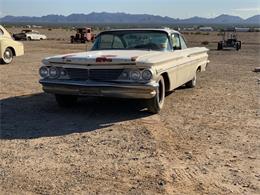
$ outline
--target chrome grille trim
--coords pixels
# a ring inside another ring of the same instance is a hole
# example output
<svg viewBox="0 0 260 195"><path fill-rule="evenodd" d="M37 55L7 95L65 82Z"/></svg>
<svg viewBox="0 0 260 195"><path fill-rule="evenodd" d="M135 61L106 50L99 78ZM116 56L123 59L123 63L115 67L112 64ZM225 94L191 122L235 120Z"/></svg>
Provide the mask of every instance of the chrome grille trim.
<svg viewBox="0 0 260 195"><path fill-rule="evenodd" d="M121 69L87 69L69 68L65 68L70 79L75 80L94 80L105 81L116 80L120 77L121 73L125 70Z"/></svg>

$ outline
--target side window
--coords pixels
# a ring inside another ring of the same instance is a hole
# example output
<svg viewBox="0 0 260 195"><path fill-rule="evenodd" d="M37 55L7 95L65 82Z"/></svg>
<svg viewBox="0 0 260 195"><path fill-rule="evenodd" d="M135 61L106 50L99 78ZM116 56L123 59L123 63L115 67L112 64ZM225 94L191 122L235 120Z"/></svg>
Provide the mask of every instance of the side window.
<svg viewBox="0 0 260 195"><path fill-rule="evenodd" d="M0 36L4 35L4 31L3 33L2 29L0 29Z"/></svg>
<svg viewBox="0 0 260 195"><path fill-rule="evenodd" d="M181 48L180 38L178 34L172 34L171 38L172 38L173 49L176 50L180 50Z"/></svg>
<svg viewBox="0 0 260 195"><path fill-rule="evenodd" d="M186 49L187 47L187 45L185 40L181 35L180 37L181 47L182 49Z"/></svg>

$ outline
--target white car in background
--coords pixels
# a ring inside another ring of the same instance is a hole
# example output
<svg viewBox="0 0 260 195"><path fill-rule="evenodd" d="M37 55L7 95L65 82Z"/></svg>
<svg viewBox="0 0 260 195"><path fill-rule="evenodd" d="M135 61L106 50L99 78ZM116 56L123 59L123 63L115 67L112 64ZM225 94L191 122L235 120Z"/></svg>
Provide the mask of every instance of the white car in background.
<svg viewBox="0 0 260 195"><path fill-rule="evenodd" d="M22 30L21 33L15 34L13 36L15 40L46 40L47 38L47 36L38 32L38 31L33 30L29 29L25 29L27 30Z"/></svg>

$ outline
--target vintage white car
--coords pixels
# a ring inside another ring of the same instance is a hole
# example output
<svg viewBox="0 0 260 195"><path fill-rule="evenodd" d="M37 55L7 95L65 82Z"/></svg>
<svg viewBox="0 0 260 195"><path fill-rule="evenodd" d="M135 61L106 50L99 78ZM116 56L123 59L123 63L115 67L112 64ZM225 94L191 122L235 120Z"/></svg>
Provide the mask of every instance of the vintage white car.
<svg viewBox="0 0 260 195"><path fill-rule="evenodd" d="M29 29L25 29L27 30L22 30L21 33L14 34L13 36L15 40L46 40L47 38L47 36L38 32L38 31L33 30Z"/></svg>
<svg viewBox="0 0 260 195"><path fill-rule="evenodd" d="M12 62L14 56L20 56L24 54L24 48L23 44L17 41L13 40L11 36L7 30L2 26L0 24L0 62L3 64L8 64Z"/></svg>
<svg viewBox="0 0 260 195"><path fill-rule="evenodd" d="M153 113L157 113L162 109L165 98L165 93L171 91L185 84L189 88L195 87L196 83L196 75L198 71L205 71L206 67L209 62L207 53L208 49L203 47L187 48L186 42L182 35L178 32L170 29L125 29L123 30L113 30L101 32L97 37L91 51L50 57L43 60L39 72L41 77L40 82L45 92L55 94L57 102L61 106L66 106L73 105L76 101L78 96L99 96L142 99L146 103L148 110Z"/></svg>

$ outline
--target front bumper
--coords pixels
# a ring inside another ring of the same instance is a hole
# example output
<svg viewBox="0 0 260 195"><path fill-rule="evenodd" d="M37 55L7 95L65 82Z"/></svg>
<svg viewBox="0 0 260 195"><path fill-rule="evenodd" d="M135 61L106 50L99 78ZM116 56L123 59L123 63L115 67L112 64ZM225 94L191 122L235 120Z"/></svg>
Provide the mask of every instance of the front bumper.
<svg viewBox="0 0 260 195"><path fill-rule="evenodd" d="M139 84L121 83L102 82L90 81L83 81L61 80L56 80L42 79L38 82L42 83L43 89L46 93L59 94L69 95L88 96L97 96L112 97L123 98L144 99L149 99L155 96L158 85L157 83Z"/></svg>

